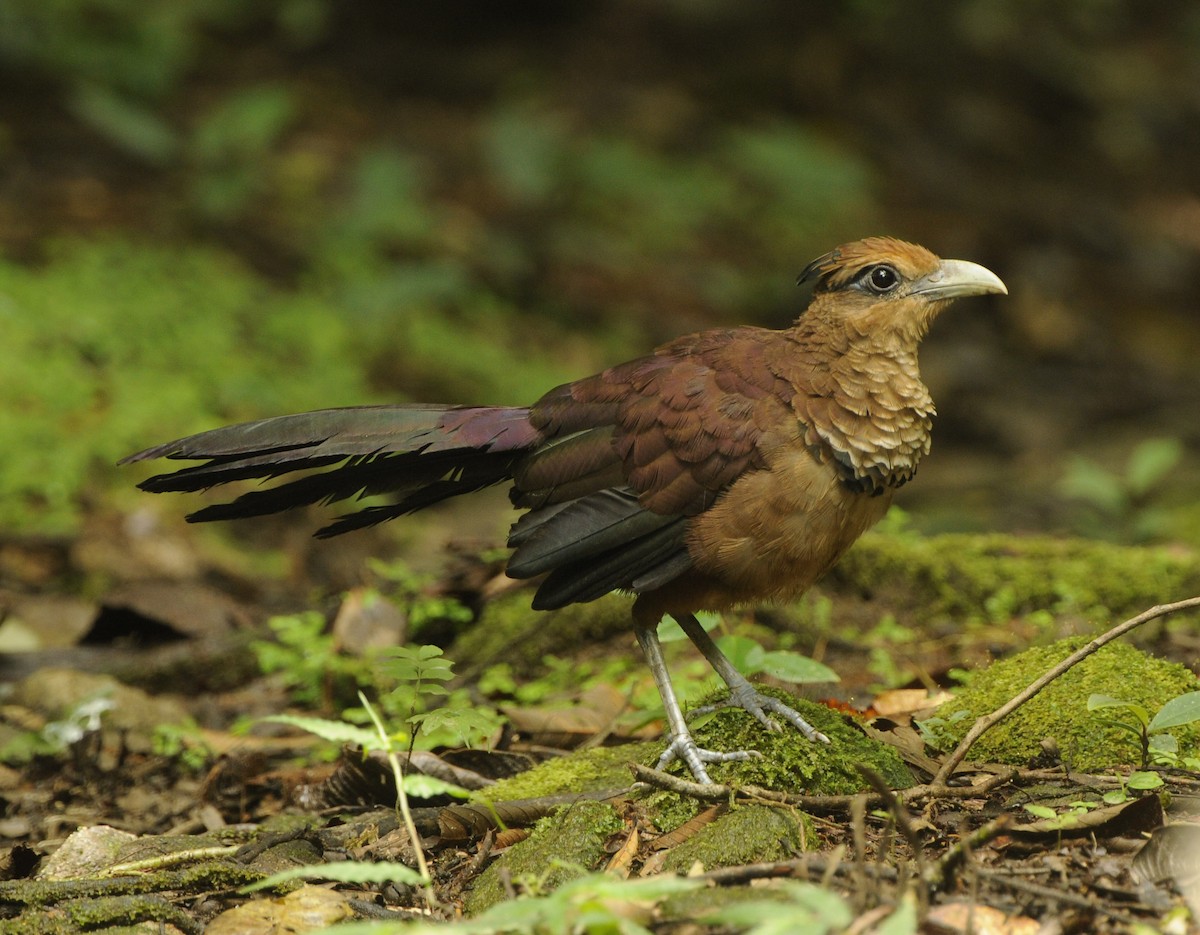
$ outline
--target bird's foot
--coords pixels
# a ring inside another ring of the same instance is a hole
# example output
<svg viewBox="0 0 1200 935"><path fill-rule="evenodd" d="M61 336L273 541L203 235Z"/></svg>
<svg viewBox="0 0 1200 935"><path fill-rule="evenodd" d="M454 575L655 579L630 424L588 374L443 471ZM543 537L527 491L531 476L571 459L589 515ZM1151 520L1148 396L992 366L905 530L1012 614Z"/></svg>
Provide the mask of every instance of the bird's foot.
<svg viewBox="0 0 1200 935"><path fill-rule="evenodd" d="M732 688L729 695L725 700L693 709L692 714L705 714L727 707L739 707L749 712L770 731L777 731L781 729L768 712L778 715L797 729L810 741L830 744L829 738L811 725L794 709L775 697L757 691L748 682L743 686Z"/></svg>
<svg viewBox="0 0 1200 935"><path fill-rule="evenodd" d="M661 770L678 758L686 764L698 783L708 784L712 782L705 767L705 763L740 761L762 757L761 752L748 750L727 752L714 751L699 747L688 732L673 737L659 759L656 768Z"/></svg>

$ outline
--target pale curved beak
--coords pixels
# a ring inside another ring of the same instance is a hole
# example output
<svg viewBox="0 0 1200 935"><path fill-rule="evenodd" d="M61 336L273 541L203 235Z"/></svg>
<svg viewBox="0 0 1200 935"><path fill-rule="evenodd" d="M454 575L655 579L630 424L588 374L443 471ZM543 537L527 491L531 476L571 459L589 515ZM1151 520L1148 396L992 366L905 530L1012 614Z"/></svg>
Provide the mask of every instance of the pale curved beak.
<svg viewBox="0 0 1200 935"><path fill-rule="evenodd" d="M939 300L987 294L1007 294L1008 290L1000 278L983 266L969 261L949 259L942 260L935 271L915 281L909 295L922 295Z"/></svg>

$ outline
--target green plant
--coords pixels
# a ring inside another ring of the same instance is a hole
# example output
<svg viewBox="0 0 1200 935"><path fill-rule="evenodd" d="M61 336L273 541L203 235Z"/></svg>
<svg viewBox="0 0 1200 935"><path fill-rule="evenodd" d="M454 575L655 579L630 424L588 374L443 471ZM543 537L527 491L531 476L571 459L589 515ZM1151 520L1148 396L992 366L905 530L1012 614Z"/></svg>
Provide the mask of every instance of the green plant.
<svg viewBox="0 0 1200 935"><path fill-rule="evenodd" d="M1150 539L1161 533L1165 522L1165 513L1153 503L1160 496L1165 481L1183 458L1183 443L1178 438L1153 438L1140 442L1131 452L1122 473L1111 471L1089 459L1078 457L1072 461L1058 487L1062 494L1085 505L1091 511L1079 519L1087 532L1137 541Z"/></svg>
<svg viewBox="0 0 1200 935"><path fill-rule="evenodd" d="M1116 710L1125 717L1100 718L1104 723L1132 733L1140 743L1142 768L1147 769L1152 762L1175 766L1179 760L1177 741L1167 730L1200 721L1200 690L1180 695L1168 701L1152 717L1144 705L1102 694L1094 693L1087 698L1088 711ZM1186 756L1182 764L1193 769L1200 768L1200 759Z"/></svg>
<svg viewBox="0 0 1200 935"><path fill-rule="evenodd" d="M399 606L407 618L410 638L420 635L421 631L432 622L470 623L473 618L472 611L454 597L427 593L428 578L413 572L409 565L402 561L384 561L372 558L368 562L368 567L372 574L381 581L377 593L385 593L388 599Z"/></svg>
<svg viewBox="0 0 1200 935"><path fill-rule="evenodd" d="M163 107L209 50L215 35L224 32L275 27L287 45L304 44L323 33L328 0L49 0L8 0L0 11L0 64L40 75L56 84L68 109L121 150L155 164L166 164L179 158L186 145Z"/></svg>
<svg viewBox="0 0 1200 935"><path fill-rule="evenodd" d="M835 892L812 883L796 881L783 881L783 885L773 890L771 895L739 901L704 914L701 918L704 923L730 927L746 935L784 935L795 932L811 933L815 935L842 931L853 922L854 914L847 902Z"/></svg>
<svg viewBox="0 0 1200 935"><path fill-rule="evenodd" d="M15 764L26 763L39 756L52 756L62 753L84 738L100 729L102 714L113 707L114 703L106 691L81 702L59 719L47 722L39 729L20 732L9 739L0 749L0 762Z"/></svg>
<svg viewBox="0 0 1200 935"><path fill-rule="evenodd" d="M193 722L182 724L161 724L156 727L152 736L152 749L155 754L173 759L190 772L199 773L214 759L214 752L205 740L198 726Z"/></svg>
<svg viewBox="0 0 1200 935"><path fill-rule="evenodd" d="M440 743L463 743L469 745L480 742L490 735L501 723L501 717L493 711L475 706L466 690L449 691L444 684L453 678L453 663L443 657L441 648L433 646L390 647L378 657L376 664L381 676L394 682L396 687L380 698L380 707L388 716L401 717L414 727L414 736L419 733L431 746ZM433 698L441 698L441 704L433 704Z"/></svg>
<svg viewBox="0 0 1200 935"><path fill-rule="evenodd" d="M270 619L268 625L277 638L273 641L255 641L251 645L263 673L277 675L297 702L330 711L340 703L348 703L354 690L361 684L372 682L373 676L369 655L353 656L338 652L332 633L328 632L325 616L317 611L305 611L297 614L277 616Z"/></svg>
<svg viewBox="0 0 1200 935"><path fill-rule="evenodd" d="M743 675L765 674L791 684L807 684L839 681L836 672L819 662L790 650L767 650L756 640L743 634L725 633L714 640L719 648ZM668 619L658 626L660 639L663 643L682 641L687 637L674 621ZM696 617L707 632L723 625L720 614L700 613Z"/></svg>
<svg viewBox="0 0 1200 935"><path fill-rule="evenodd" d="M396 805L409 835L419 872L398 864L371 864L359 862L342 862L320 867L297 868L274 876L251 887L257 889L301 878L317 877L352 882L371 882L394 881L419 884L426 888L426 898L432 907L434 898L429 886L430 874L409 805L409 795L431 796L449 794L465 798L470 794L464 789L435 777L418 774L406 774L399 760L395 739L387 730L382 720L364 695L360 691L359 699L373 726L371 731L352 728L343 723L280 716L264 719L278 723L287 723L310 731L328 740L342 740L349 734L355 736L364 751L378 749L385 753L391 766L396 792Z"/></svg>
<svg viewBox="0 0 1200 935"><path fill-rule="evenodd" d="M282 85L267 84L235 90L203 115L192 131L185 150L192 166L191 195L193 203L202 216L227 222L241 215L256 198L270 194L272 185L281 174L273 154L283 134L296 118L297 106L292 93Z"/></svg>
<svg viewBox="0 0 1200 935"><path fill-rule="evenodd" d="M1118 775L1121 784L1119 789L1105 792L1102 798L1105 803L1111 805L1121 804L1129 800L1129 790L1144 791L1152 791L1161 787L1165 784L1157 772L1142 770L1129 773L1128 779L1123 779Z"/></svg>
<svg viewBox="0 0 1200 935"><path fill-rule="evenodd" d="M250 893L265 889L270 889L298 880L318 880L334 882L365 884L419 884L423 882L422 876L403 864L391 862L332 861L327 863L294 867L273 874L239 889L243 893Z"/></svg>
<svg viewBox="0 0 1200 935"><path fill-rule="evenodd" d="M340 710L349 723L313 719L289 722L323 736L322 724L341 724L338 735L327 739L365 744L360 725L368 719L364 709L351 706L354 693L365 690L377 696L385 719L411 724L413 730L402 735L408 743L419 733L426 745L481 742L502 723L498 714L475 706L467 689L448 690L444 684L453 678L452 663L443 657L440 647L424 645L400 646L353 655L340 653L321 613L311 611L273 618L268 622L277 639L252 643L263 671L280 677L298 703L316 705L325 711Z"/></svg>

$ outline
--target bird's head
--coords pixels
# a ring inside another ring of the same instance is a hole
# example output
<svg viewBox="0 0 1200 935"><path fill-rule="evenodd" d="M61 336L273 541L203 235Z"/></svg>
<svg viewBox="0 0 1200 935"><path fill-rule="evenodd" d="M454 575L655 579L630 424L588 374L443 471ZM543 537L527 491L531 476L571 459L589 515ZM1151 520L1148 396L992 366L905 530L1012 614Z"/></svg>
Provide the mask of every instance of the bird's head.
<svg viewBox="0 0 1200 935"><path fill-rule="evenodd" d="M919 342L938 313L956 298L975 295L1008 293L1004 283L989 269L965 260L942 260L924 247L887 237L872 237L840 246L807 265L797 282L814 282L813 300L802 317L846 330L856 335L892 336Z"/></svg>

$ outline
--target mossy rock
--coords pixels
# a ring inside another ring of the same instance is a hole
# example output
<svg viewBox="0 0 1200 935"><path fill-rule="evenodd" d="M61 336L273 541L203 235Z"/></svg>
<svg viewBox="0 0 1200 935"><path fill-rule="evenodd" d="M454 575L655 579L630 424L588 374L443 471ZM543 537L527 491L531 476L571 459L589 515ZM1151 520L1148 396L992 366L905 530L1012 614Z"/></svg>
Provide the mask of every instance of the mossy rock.
<svg viewBox="0 0 1200 935"><path fill-rule="evenodd" d="M763 805L745 805L736 807L706 826L686 841L671 850L664 864L664 871L686 873L698 862L705 870L790 858L806 851L813 836L810 818L797 810Z"/></svg>
<svg viewBox="0 0 1200 935"><path fill-rule="evenodd" d="M974 760L1023 765L1039 755L1043 738L1054 738L1064 761L1074 769L1093 771L1117 765L1140 765L1140 746L1133 734L1105 722L1123 717L1116 707L1089 713L1086 702L1091 694L1100 694L1142 705L1152 714L1171 698L1200 688L1200 679L1183 665L1159 659L1120 641L1110 643L1068 671L977 741L969 756ZM940 748L949 750L960 741L977 717L993 711L1088 641L1086 637L1074 637L1045 646L1035 647L976 672L969 683L937 710L934 717L924 722ZM1170 730L1182 754L1195 756L1200 749L1200 730L1194 724Z"/></svg>
<svg viewBox="0 0 1200 935"><path fill-rule="evenodd" d="M601 866L608 856L605 848L608 838L623 828L623 822L614 807L598 802L582 800L561 808L536 823L529 837L508 849L483 872L464 900L464 910L469 915L477 915L505 898L507 892L501 882L506 874L511 881L536 880L536 890L544 893Z"/></svg>
<svg viewBox="0 0 1200 935"><path fill-rule="evenodd" d="M739 786L752 785L783 791L819 794L845 794L865 791L868 787L856 767L862 763L883 777L891 788L903 789L915 781L894 748L870 739L831 709L774 688L761 689L795 707L805 719L831 739L830 745L808 741L799 731L785 725L777 732L768 731L751 714L739 708L723 708L692 725L693 736L701 747L720 751L753 750L762 755L747 760L707 764L713 782ZM653 767L664 748L663 742L624 745L580 752L557 758L487 788L485 798L494 802L571 792L575 793L620 788L632 782L627 763L636 762ZM669 767L671 772L690 779L686 766L677 761ZM724 693L718 693L701 703L721 699Z"/></svg>
<svg viewBox="0 0 1200 935"><path fill-rule="evenodd" d="M500 802L570 793L576 794L625 788L634 780L628 766L632 762L653 764L661 753L663 744L656 742L649 742L597 748L550 759L531 769L500 781L475 794L474 799L481 801Z"/></svg>
<svg viewBox="0 0 1200 935"><path fill-rule="evenodd" d="M869 789L857 767L863 764L881 776L891 789L904 789L914 784L914 779L894 748L868 738L841 715L822 705L796 697L784 691L760 686L760 690L790 704L813 726L830 738L830 745L808 741L799 731L786 725L778 732L768 731L749 713L739 708L720 709L693 729L693 735L702 747L721 751L756 750L763 756L741 761L708 764L708 772L714 782L739 786L752 785L784 791L817 794L851 794ZM686 767L676 762L670 770L686 775ZM720 699L724 693L718 693L701 704Z"/></svg>

